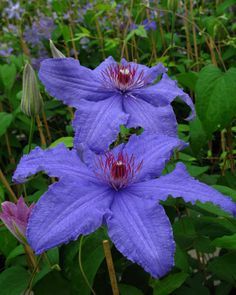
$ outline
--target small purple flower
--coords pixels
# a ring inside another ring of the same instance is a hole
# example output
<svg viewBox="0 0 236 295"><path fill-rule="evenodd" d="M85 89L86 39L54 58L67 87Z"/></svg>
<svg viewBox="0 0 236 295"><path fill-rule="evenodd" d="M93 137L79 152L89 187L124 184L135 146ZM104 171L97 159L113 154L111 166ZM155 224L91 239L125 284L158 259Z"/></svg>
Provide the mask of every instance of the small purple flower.
<svg viewBox="0 0 236 295"><path fill-rule="evenodd" d="M45 39L49 40L54 29L55 29L55 25L53 19L50 18L45 16L40 16L40 20L38 21L34 21L31 27L27 26L24 32L24 37L27 42L33 46L37 45L41 45L42 40L46 40Z"/></svg>
<svg viewBox="0 0 236 295"><path fill-rule="evenodd" d="M146 19L142 22L142 26L143 25L145 30L148 31L153 30L154 32L157 28L157 25L155 21L150 21L147 19Z"/></svg>
<svg viewBox="0 0 236 295"><path fill-rule="evenodd" d="M55 59L48 59L42 62L39 74L40 79L45 86L47 91L53 96L61 100L65 103L78 109L75 118L73 125L76 132L75 137L75 144L88 144L89 147L98 151L107 150L110 143L115 140L119 131L119 127L122 123L128 127L143 127L145 130L175 136L177 135L177 124L174 112L171 106L171 102L177 97L183 100L192 110L192 114L188 119L194 118L195 113L194 106L190 97L181 89L177 86L177 82L170 79L166 73L167 69L162 64L158 64L151 68L132 62L128 62L123 58L120 63L115 62L113 58L109 57L96 68L92 70L82 66L77 60L71 58ZM159 82L155 82L158 77L162 77Z"/></svg>
<svg viewBox="0 0 236 295"><path fill-rule="evenodd" d="M131 23L130 27L129 28L130 31L136 30L138 27L138 25L134 23Z"/></svg>
<svg viewBox="0 0 236 295"><path fill-rule="evenodd" d="M13 51L13 48L4 46L0 48L0 56L3 57L7 57L11 55Z"/></svg>
<svg viewBox="0 0 236 295"><path fill-rule="evenodd" d="M5 225L14 236L22 243L26 243L26 229L28 222L29 217L34 206L34 204L33 204L29 207L25 204L23 196L22 198L21 196L18 200L17 204L11 203L13 202L6 201L1 204L2 206L2 211L0 214L0 218Z"/></svg>
<svg viewBox="0 0 236 295"><path fill-rule="evenodd" d="M212 188L194 179L188 174L184 165L179 162L172 173L161 177L161 173L175 148L182 149L186 144L177 138L168 136L143 133L140 137L132 136L126 145L122 144L105 154L96 155L89 150L85 150L80 159L76 149L69 150L62 144L52 149L44 150L37 148L22 158L15 172L13 179L18 182L24 182L27 177L40 171L45 171L49 176L59 178L58 182L50 186L48 190L40 199L34 208L27 227L27 238L31 247L39 254L51 248L78 238L78 236L90 234L103 224L107 226L109 236L119 251L130 260L139 264L154 277L162 277L173 267L175 247L171 225L159 201L164 201L170 195L176 198L183 197L186 202L194 203L198 200L202 202L212 202L231 214L236 214L236 206L229 197L224 196Z"/></svg>
<svg viewBox="0 0 236 295"><path fill-rule="evenodd" d="M12 1L8 1L9 6L4 9L4 14L6 14L9 19L20 19L25 10L24 9L20 7L20 3L19 2L13 3Z"/></svg>

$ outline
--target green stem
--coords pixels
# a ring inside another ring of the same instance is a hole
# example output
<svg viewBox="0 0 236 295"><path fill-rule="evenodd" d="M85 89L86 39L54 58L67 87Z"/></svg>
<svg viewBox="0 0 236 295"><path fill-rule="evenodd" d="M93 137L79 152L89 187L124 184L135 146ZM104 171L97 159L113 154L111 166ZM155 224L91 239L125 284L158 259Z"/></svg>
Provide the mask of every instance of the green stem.
<svg viewBox="0 0 236 295"><path fill-rule="evenodd" d="M83 240L83 236L81 236L79 246L79 258L78 256L80 270L86 284L92 293L93 295L97 295L96 294L92 287L91 286L85 273L82 265L82 248Z"/></svg>
<svg viewBox="0 0 236 295"><path fill-rule="evenodd" d="M175 21L176 17L175 15L175 11L173 11L172 14L171 30L171 48L170 53L171 51L171 56L173 59L174 61L174 37Z"/></svg>
<svg viewBox="0 0 236 295"><path fill-rule="evenodd" d="M28 145L28 154L31 150L31 147L33 134L34 132L35 119L32 115L31 119L30 128L29 136Z"/></svg>
<svg viewBox="0 0 236 295"><path fill-rule="evenodd" d="M43 255L42 253L38 258L35 266L32 272L30 279L28 283L28 285L26 289L23 294L30 294L31 289L32 291L33 283L34 279L37 273L40 262Z"/></svg>

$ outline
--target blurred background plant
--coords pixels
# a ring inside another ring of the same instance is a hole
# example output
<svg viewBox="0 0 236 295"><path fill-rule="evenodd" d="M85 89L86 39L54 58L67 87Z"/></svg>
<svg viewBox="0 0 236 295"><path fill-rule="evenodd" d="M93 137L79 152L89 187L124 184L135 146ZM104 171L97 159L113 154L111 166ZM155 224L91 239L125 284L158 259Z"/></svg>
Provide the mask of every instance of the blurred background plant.
<svg viewBox="0 0 236 295"><path fill-rule="evenodd" d="M167 170L171 170L177 158L183 161L192 175L236 200L235 156L236 110L236 39L235 0L197 1L190 0L176 1L148 1L143 0L111 1L72 1L68 0L8 1L1 0L0 5L0 78L0 198L1 202L23 195L28 203L35 202L53 181L40 174L35 177L25 186L16 185L11 182L12 174L21 156L29 150L28 141L30 134L31 119L21 112L22 82L24 64L29 61L37 72L41 61L51 56L49 38L65 56L79 59L82 65L94 68L106 57L110 55L119 61L121 57L151 66L161 61L169 69L168 73L190 94L196 104L197 118L190 123L184 120L190 110L177 100L173 104L179 124L179 137L190 142L190 147L179 153L167 166ZM199 203L194 207L179 200L168 199L164 204L167 213L173 224L175 239L177 243L175 267L171 273L159 280L153 280L139 267L126 260L112 247L112 253L121 295L152 294L234 294L236 287L236 221L212 205ZM79 241L48 251L46 255L38 258L36 267L31 271L27 264L24 249L2 224L0 224L0 286L1 294L19 295L26 290L33 290L35 294L91 294L79 266ZM44 101L44 108L33 127L32 148L38 145L44 147L54 146L63 141L70 148L73 134L71 123L73 116L73 110L47 95L41 85L41 91ZM84 238L81 261L88 280L97 294L112 294L102 246L102 240L107 238L105 231L101 229L94 234ZM120 137L124 142L132 131L122 127Z"/></svg>

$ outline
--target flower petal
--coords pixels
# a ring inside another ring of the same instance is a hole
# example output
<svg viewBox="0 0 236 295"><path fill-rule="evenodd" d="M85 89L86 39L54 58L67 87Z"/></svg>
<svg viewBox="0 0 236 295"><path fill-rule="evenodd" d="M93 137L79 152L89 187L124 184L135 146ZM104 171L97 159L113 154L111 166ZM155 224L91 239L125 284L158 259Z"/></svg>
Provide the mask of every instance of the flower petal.
<svg viewBox="0 0 236 295"><path fill-rule="evenodd" d="M66 104L74 107L78 107L79 100L82 99L96 101L104 99L110 96L110 94L108 90L104 88L93 71L87 68L80 65L78 61L72 58L59 58L57 59L53 58L42 61L39 73L39 77L42 82L46 88L47 92L51 95L62 101Z"/></svg>
<svg viewBox="0 0 236 295"><path fill-rule="evenodd" d="M29 219L27 230L27 240L37 255L46 250L72 240L76 240L78 236L82 234L86 235L96 230L102 224L104 214L109 213L109 207L112 200L112 195L109 194L109 188L101 185L99 186L93 184L74 177L64 177L57 183L50 186L48 191L43 195L35 206Z"/></svg>
<svg viewBox="0 0 236 295"><path fill-rule="evenodd" d="M131 194L128 194L124 191L119 193L114 197L114 201L111 208L112 214L107 218L108 232L111 239L119 251L130 260L139 264L154 277L158 278L163 276L172 268L174 261L174 256L175 248L171 226L163 208L152 201L138 198Z"/></svg>
<svg viewBox="0 0 236 295"><path fill-rule="evenodd" d="M88 169L84 163L83 164L77 154L76 150L70 150L65 147L64 144L60 144L53 149L42 150L41 148L37 147L27 155L24 155L21 159L13 176L13 180L16 182L21 183L26 181L26 178L41 171L45 171L49 176L54 177L61 177L65 175L74 175L77 177L86 177L92 179L96 179L94 175Z"/></svg>
<svg viewBox="0 0 236 295"><path fill-rule="evenodd" d="M109 57L105 59L102 63L93 70L93 72L100 75L110 66L117 63L116 62L113 58L114 57L110 56ZM99 76L101 77L103 76Z"/></svg>
<svg viewBox="0 0 236 295"><path fill-rule="evenodd" d="M16 215L17 219L18 219L26 223L27 223L31 210L26 204L23 197L22 196L18 199L17 206L17 213Z"/></svg>
<svg viewBox="0 0 236 295"><path fill-rule="evenodd" d="M129 116L122 111L122 96L116 95L108 99L98 102L89 102L84 100L80 102L79 107L76 113L75 119L73 125L75 132L75 138L74 143L76 148L80 149L81 146L86 145L93 150L97 152L107 150L110 144L115 141L120 130L120 125L126 123Z"/></svg>
<svg viewBox="0 0 236 295"><path fill-rule="evenodd" d="M191 109L191 113L189 117L186 119L190 120L194 118L195 116L195 108L193 103L191 99L188 94L185 93L182 89L178 87L177 82L169 78L167 74L163 74L163 76L161 80L156 84L143 88L142 88L137 91L132 91L132 95L137 98L143 99L155 106L165 106L171 103L174 99L178 97L186 103Z"/></svg>
<svg viewBox="0 0 236 295"><path fill-rule="evenodd" d="M177 123L175 115L173 110L170 105L163 107L156 107L145 101L137 98L129 97L124 98L124 108L126 113L130 115L127 126L128 128L135 127L143 127L145 130L176 137L177 135Z"/></svg>
<svg viewBox="0 0 236 295"><path fill-rule="evenodd" d="M158 135L150 133L145 132L139 136L134 135L130 137L129 142L124 146L123 152L129 155L134 155L135 161L137 163L142 161L143 163L137 178L138 181L145 180L159 176L164 168L166 163L172 155L174 149L181 149L187 146L187 144L177 138L164 135Z"/></svg>
<svg viewBox="0 0 236 295"><path fill-rule="evenodd" d="M189 175L185 167L182 163L178 163L175 170L171 173L166 175L159 178L140 183L136 183L132 185L129 189L137 196L144 198L140 191L145 191L146 198L151 198L155 200L166 200L170 195L175 198L181 197L187 202L191 202L193 205L197 200L203 203L210 202L218 206L227 212L233 215L236 215L236 203L233 202L230 197L223 195L216 190L209 186L205 184L200 182Z"/></svg>

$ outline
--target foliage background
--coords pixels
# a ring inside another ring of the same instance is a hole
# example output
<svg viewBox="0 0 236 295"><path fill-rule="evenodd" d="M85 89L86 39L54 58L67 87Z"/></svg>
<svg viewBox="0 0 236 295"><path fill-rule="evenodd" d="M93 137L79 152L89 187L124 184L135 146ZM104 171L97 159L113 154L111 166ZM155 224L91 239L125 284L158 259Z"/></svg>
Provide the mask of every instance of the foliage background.
<svg viewBox="0 0 236 295"><path fill-rule="evenodd" d="M29 203L38 199L52 181L41 174L31 179L25 187L13 184L11 180L12 174L22 154L26 152L30 126L30 119L21 112L20 107L22 84L22 69L28 59L37 70L42 59L51 56L48 39L51 38L59 50L66 55L79 59L82 65L94 68L106 57L111 55L117 60L124 57L150 66L160 62L169 68L168 74L180 84L192 97L196 105L197 117L193 122L185 122L189 110L177 100L173 104L179 124L179 137L191 143L189 147L175 157L167 167L170 171L177 159L183 161L192 175L236 200L235 156L236 110L236 39L235 0L197 1L190 0L176 1L87 1L53 0L23 1L1 1L0 6L0 194L0 201L11 200L13 195L18 197L22 194ZM236 220L212 205L199 203L195 206L183 203L181 199L175 200L170 198L163 204L172 223L177 246L174 270L161 280L154 280L140 268L127 260L113 247L112 252L121 295L161 294L215 294L219 295L234 294L236 287ZM29 268L24 249L1 223L0 225L0 291L2 295L8 294L15 295L24 294L24 290L33 290L34 294L90 294L79 267L79 241L48 251L39 261L39 273ZM41 90L44 100L44 110L37 119L33 139L33 146L50 147L62 142L71 148L73 132L71 125L74 111L48 95L41 85ZM107 238L105 230L101 229L84 239L81 256L83 267L89 281L97 294L112 294L101 241ZM120 136L124 142L132 131L122 127Z"/></svg>

